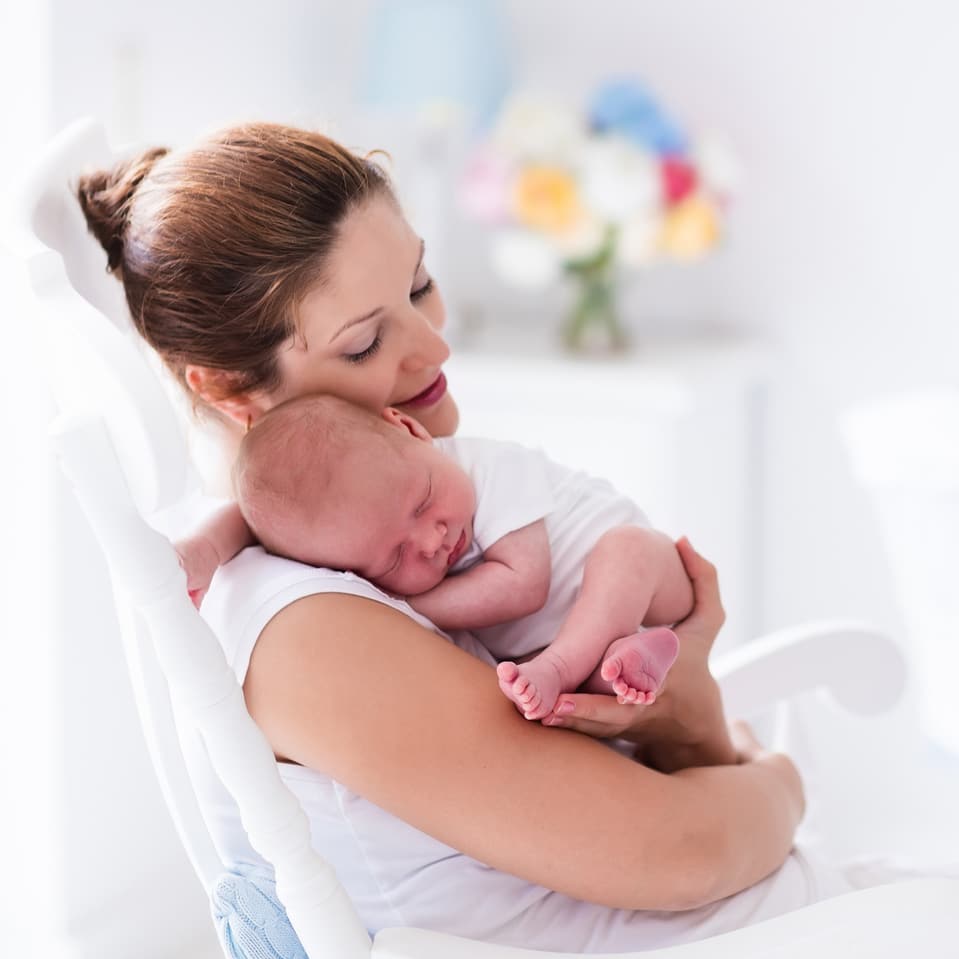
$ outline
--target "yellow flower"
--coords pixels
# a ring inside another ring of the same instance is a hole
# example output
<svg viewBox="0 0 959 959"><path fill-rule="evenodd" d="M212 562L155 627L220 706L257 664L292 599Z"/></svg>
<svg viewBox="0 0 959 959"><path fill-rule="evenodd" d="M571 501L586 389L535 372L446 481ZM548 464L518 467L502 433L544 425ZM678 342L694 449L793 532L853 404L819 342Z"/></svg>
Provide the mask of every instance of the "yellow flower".
<svg viewBox="0 0 959 959"><path fill-rule="evenodd" d="M667 255L682 260L692 260L701 256L718 241L719 233L719 222L717 212L712 204L698 196L690 196L669 210L663 222L659 240L659 248Z"/></svg>
<svg viewBox="0 0 959 959"><path fill-rule="evenodd" d="M562 169L546 166L530 166L521 173L514 186L513 203L515 213L521 223L528 227L553 233L561 233L575 224L581 215L580 204L575 180Z"/></svg>

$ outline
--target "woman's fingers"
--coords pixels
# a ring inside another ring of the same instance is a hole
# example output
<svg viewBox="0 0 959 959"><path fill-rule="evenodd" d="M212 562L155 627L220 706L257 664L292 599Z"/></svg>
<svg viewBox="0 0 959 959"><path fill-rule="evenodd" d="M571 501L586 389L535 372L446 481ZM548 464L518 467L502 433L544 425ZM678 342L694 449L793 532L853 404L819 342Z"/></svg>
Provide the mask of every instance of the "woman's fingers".
<svg viewBox="0 0 959 959"><path fill-rule="evenodd" d="M574 693L563 695L558 702L554 711L542 720L545 725L560 726L578 731L597 738L616 738L631 727L637 716L637 710L643 709L644 705L632 704L619 704L613 696L598 694Z"/></svg>
<svg viewBox="0 0 959 959"><path fill-rule="evenodd" d="M706 631L713 631L713 639L725 621L725 614L721 600L716 567L697 552L685 536L676 541L676 547L688 575L693 585L695 600L694 608L683 624L702 628Z"/></svg>
<svg viewBox="0 0 959 959"><path fill-rule="evenodd" d="M688 576L696 588L697 595L701 587L705 591L718 593L718 577L716 567L695 550L687 538L683 535L675 544Z"/></svg>

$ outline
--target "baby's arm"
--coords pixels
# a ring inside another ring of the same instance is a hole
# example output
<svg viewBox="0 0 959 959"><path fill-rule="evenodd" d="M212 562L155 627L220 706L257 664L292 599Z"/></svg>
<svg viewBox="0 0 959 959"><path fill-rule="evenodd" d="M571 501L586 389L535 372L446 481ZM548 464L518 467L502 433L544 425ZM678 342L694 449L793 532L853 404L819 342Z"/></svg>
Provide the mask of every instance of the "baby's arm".
<svg viewBox="0 0 959 959"><path fill-rule="evenodd" d="M190 597L198 608L218 567L223 565L248 546L256 544L256 540L242 516L239 507L234 503L230 503L215 513L193 534L176 542L174 546L187 577L187 587Z"/></svg>
<svg viewBox="0 0 959 959"><path fill-rule="evenodd" d="M485 551L483 560L465 572L449 576L431 590L408 599L410 605L442 629L472 629L490 626L522 617L542 608L549 592L551 568L549 544L544 521L540 520L505 535Z"/></svg>

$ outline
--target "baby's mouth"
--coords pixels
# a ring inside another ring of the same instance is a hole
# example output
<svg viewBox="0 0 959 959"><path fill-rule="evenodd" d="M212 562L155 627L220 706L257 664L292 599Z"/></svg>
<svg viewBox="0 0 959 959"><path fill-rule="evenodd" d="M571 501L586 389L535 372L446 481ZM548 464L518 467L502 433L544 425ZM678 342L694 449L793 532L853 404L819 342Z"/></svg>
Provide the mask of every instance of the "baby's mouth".
<svg viewBox="0 0 959 959"><path fill-rule="evenodd" d="M450 553L447 559L447 567L452 566L458 559L464 550L466 545L466 531L465 527L461 532L460 536Z"/></svg>

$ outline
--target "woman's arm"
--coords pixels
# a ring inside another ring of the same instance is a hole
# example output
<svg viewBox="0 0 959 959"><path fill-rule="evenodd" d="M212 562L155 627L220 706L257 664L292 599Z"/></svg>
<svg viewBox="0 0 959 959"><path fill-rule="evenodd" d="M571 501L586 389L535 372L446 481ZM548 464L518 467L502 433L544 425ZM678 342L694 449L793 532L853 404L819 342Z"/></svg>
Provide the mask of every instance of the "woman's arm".
<svg viewBox="0 0 959 959"><path fill-rule="evenodd" d="M410 605L441 629L478 629L499 624L528 615L542 608L548 596L551 576L549 543L544 520L540 520L505 535L486 550L481 561L463 572L449 576L429 591L409 598Z"/></svg>
<svg viewBox="0 0 959 959"><path fill-rule="evenodd" d="M680 910L713 901L745 888L776 869L787 855L803 808L797 776L785 757L766 757L741 765L687 770L671 777L642 767L587 737L526 722L500 693L493 669L389 607L357 597L325 594L302 599L285 608L267 625L255 647L245 685L247 705L279 756L321 770L410 824L484 863L575 897L613 907Z"/></svg>

